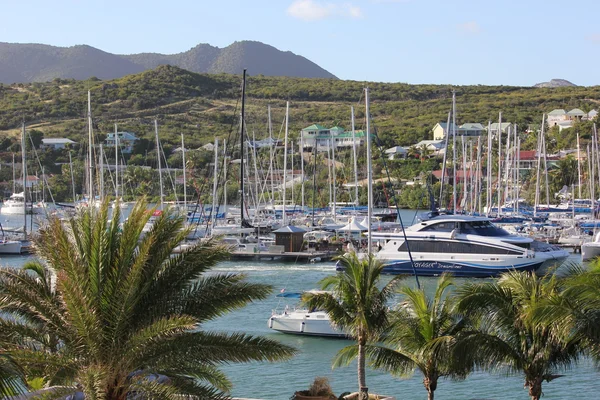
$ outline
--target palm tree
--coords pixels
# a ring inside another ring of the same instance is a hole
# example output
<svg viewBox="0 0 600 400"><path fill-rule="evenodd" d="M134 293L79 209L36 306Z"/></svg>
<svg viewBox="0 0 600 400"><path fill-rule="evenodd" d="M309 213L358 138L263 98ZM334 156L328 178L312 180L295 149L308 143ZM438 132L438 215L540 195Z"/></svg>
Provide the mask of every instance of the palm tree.
<svg viewBox="0 0 600 400"><path fill-rule="evenodd" d="M583 342L582 346L596 361L600 361L600 261L597 259L592 262L589 270L579 265L569 266L565 273L561 292L549 297L535 310L534 322L542 324L556 324L560 329L561 335L565 337L573 335Z"/></svg>
<svg viewBox="0 0 600 400"><path fill-rule="evenodd" d="M405 299L393 314L391 327L387 332L384 343L390 347L379 345L367 346L367 355L373 367L385 370L397 376L409 376L417 368L423 375L423 383L427 391L429 400L433 400L439 377L448 377L464 379L470 370L472 363L466 362L460 363L453 353L454 345L461 340L461 334L466 326L465 319L457 313L454 299L446 293L454 285L450 275L445 274L440 277L433 299L429 298L423 289L404 287L399 291Z"/></svg>
<svg viewBox="0 0 600 400"><path fill-rule="evenodd" d="M458 289L459 299L459 309L469 315L475 316L479 319L478 331L471 333L457 348L457 354L461 354L461 349L478 349L472 360L484 368L491 370L507 367L509 373L523 373L525 386L532 400L539 400L542 394L542 381L549 382L561 376L556 371L567 369L576 361L581 349L579 340L572 335L560 335L557 324L541 324L534 320L535 310L545 303L545 299L556 295L561 291L562 281L555 276L538 277L532 272L512 272L504 273L497 281L481 283L467 283ZM467 358L474 353L465 352L463 357Z"/></svg>
<svg viewBox="0 0 600 400"><path fill-rule="evenodd" d="M334 367L349 364L354 358L358 358L358 383L361 400L368 398L368 390L365 378L365 347L369 342L376 341L388 325L388 309L387 302L393 294L400 277L394 277L379 290L383 264L371 256L360 260L355 253L348 253L339 257L338 261L344 268L342 273L324 278L321 282L322 290L331 290L331 292L306 294L303 298L309 308L323 309L328 312L332 322L349 333L356 340L356 344L341 349L333 363Z"/></svg>
<svg viewBox="0 0 600 400"><path fill-rule="evenodd" d="M145 202L139 201L121 227L119 207L114 209L112 219L108 219L108 202L100 210L88 209L65 222L53 217L41 228L35 240L35 251L38 258L36 273L6 268L0 269L0 310L3 314L0 336L7 354L23 369L28 377L43 377L48 385L64 385L70 391L82 391L87 398L124 399L135 394L148 398L174 398L184 394L194 398L224 398L232 385L218 367L224 363L287 359L294 354L294 350L275 341L239 333L229 334L203 331L203 324L231 310L240 308L254 300L266 298L271 286L247 283L242 274L205 274L217 263L229 256L229 249L212 239L176 255L171 254L190 232L183 228L183 218L167 210L156 220L150 232L142 236L142 229L150 217ZM53 393L58 397L66 395L62 389Z"/></svg>

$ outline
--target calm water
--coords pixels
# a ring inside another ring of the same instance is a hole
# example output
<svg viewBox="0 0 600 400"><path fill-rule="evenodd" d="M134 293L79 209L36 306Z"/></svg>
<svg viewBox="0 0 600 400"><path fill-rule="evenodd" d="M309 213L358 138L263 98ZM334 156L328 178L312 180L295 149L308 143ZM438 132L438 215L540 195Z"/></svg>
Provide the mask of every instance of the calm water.
<svg viewBox="0 0 600 400"><path fill-rule="evenodd" d="M251 281L272 284L275 289L269 299L251 304L243 309L229 314L203 326L207 330L234 332L241 331L254 335L262 335L296 347L300 352L294 359L283 363L257 363L230 365L223 368L234 384L232 396L274 400L286 400L297 390L307 389L315 376L328 376L336 394L356 390L356 365L332 370L331 361L337 351L352 342L344 340L293 336L272 332L266 325L273 309L284 304L275 295L283 288L292 291L316 288L321 279L335 272L334 265L330 263L312 264L285 264L277 262L225 262L216 267L216 272L240 272L246 274ZM448 400L481 399L528 399L521 376L509 377L478 372L471 375L466 381L440 380L435 399ZM599 374L589 360L583 360L563 377L544 385L544 399L599 398L600 386ZM369 371L367 375L367 385L372 392L392 395L399 399L426 399L426 393L422 385L422 378L419 374L407 379L398 379L376 371ZM27 257L1 257L0 264L20 267ZM421 278L421 283L426 289L435 286L436 278ZM1 224L15 226L6 217L2 215ZM407 280L407 284L413 284L413 280Z"/></svg>

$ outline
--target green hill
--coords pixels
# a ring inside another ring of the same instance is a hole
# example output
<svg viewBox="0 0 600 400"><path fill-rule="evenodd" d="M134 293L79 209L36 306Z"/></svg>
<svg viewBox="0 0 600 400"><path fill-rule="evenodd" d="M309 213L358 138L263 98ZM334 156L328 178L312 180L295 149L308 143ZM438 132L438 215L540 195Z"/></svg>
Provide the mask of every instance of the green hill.
<svg viewBox="0 0 600 400"><path fill-rule="evenodd" d="M45 132L47 137L68 137L78 141L85 136L86 90L91 89L94 120L100 133L112 131L114 123L143 136L152 134L152 119L157 118L165 141L176 143L180 133L185 133L192 147L227 135L238 121L241 76L225 74L197 74L173 66L161 66L153 70L109 81L93 80L82 81L57 79L51 82L0 86L0 131L8 132L18 128L23 120ZM267 104L273 109L273 124L276 130L283 119L285 101L290 100L290 130L295 137L300 129L313 123L350 128L350 106L355 106L357 124L362 126L364 101L363 89L367 84L371 90L371 110L375 128L386 146L412 144L431 137L431 129L436 122L445 121L451 106L451 87L442 85L412 85L400 83L367 83L341 80L253 76L248 78L247 119L249 130L259 138L266 136ZM585 111L598 107L600 87L540 88L478 85L456 87L458 123L496 121L501 110L505 121L517 123L522 131L539 126L542 115L556 108L580 108Z"/></svg>

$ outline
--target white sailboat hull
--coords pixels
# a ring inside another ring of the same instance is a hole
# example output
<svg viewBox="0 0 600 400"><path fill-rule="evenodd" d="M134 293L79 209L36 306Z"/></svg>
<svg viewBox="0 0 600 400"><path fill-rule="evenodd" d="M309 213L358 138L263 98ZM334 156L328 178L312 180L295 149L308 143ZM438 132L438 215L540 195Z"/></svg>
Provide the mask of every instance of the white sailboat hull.
<svg viewBox="0 0 600 400"><path fill-rule="evenodd" d="M22 250L22 244L20 241L4 240L0 240L0 254L21 254Z"/></svg>

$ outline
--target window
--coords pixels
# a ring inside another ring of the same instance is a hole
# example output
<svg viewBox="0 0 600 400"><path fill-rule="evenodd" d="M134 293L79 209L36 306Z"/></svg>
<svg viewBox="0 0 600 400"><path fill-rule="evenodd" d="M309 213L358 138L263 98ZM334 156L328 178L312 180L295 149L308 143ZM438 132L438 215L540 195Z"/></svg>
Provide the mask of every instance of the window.
<svg viewBox="0 0 600 400"><path fill-rule="evenodd" d="M476 254L487 254L510 255L522 255L522 252L474 243L463 242L445 241L413 240L409 240L410 252L441 253ZM406 242L403 242L401 246L398 249L399 252L406 252L407 250Z"/></svg>
<svg viewBox="0 0 600 400"><path fill-rule="evenodd" d="M420 231L426 231L447 232L452 232L456 226L455 222L444 222L440 223L435 223L427 226Z"/></svg>

